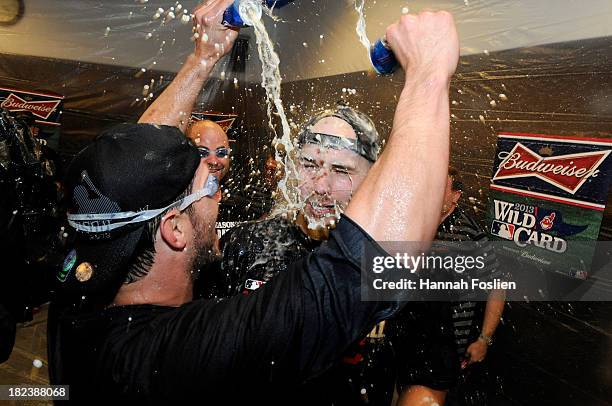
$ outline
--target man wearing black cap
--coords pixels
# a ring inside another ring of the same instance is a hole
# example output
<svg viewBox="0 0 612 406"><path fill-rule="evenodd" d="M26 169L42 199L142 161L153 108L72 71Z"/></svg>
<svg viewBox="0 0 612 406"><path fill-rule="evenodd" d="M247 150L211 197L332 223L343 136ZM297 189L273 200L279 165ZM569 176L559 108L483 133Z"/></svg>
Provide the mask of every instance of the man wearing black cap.
<svg viewBox="0 0 612 406"><path fill-rule="evenodd" d="M361 301L360 268L365 243L384 253L373 240L431 241L436 227L433 214L440 211L448 156L449 132L448 84L457 64L459 47L452 17L445 12L405 16L387 30L387 39L406 73L407 81L399 101L389 146L368 174L326 243L253 295L235 297L222 302L191 300L193 272L217 251L213 226L217 213L217 183L193 146L177 128L142 124L122 126L104 133L76 157L68 172L68 187L73 203L68 219L77 232L75 245L59 273L62 299L72 305L60 309L55 326L50 326L52 383L69 384L71 400L92 403L133 400L137 404L182 403L199 396L210 402L222 397L227 404L258 396L273 397L276 388L291 387L326 369L348 344L364 334L374 324L398 310L398 302ZM211 26L221 32L220 13L231 1L212 1L195 13L201 36ZM424 172L429 174L429 182L410 182Z"/></svg>

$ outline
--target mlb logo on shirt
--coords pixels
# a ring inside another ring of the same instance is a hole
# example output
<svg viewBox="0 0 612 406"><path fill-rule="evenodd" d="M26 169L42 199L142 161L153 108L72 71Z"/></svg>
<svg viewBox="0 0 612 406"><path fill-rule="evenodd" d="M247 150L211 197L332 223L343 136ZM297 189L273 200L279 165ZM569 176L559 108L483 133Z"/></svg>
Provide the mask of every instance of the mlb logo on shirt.
<svg viewBox="0 0 612 406"><path fill-rule="evenodd" d="M247 279L245 283L245 289L248 290L252 291L257 290L257 289L265 284L265 282L257 280L249 279Z"/></svg>

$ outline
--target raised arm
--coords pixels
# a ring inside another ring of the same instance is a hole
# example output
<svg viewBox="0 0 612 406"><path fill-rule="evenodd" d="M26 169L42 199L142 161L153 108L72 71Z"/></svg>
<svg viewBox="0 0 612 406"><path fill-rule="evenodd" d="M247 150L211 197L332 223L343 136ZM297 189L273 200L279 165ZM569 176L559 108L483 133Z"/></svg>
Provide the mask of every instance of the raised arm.
<svg viewBox="0 0 612 406"><path fill-rule="evenodd" d="M386 38L405 72L406 80L395 114L391 135L383 153L371 169L346 210L346 214L365 229L377 241L430 241L433 237L439 221L448 168L450 120L449 111L449 83L458 63L459 49L458 39L453 17L447 12L425 12L417 15L404 15L399 22L387 28Z"/></svg>
<svg viewBox="0 0 612 406"><path fill-rule="evenodd" d="M237 35L237 31L221 25L222 13L233 0L211 0L199 6L194 11L194 26L195 48L193 53L189 55L175 78L155 101L148 108L139 119L139 123L146 123L175 126L185 133L194 104L197 97L215 65L232 47Z"/></svg>

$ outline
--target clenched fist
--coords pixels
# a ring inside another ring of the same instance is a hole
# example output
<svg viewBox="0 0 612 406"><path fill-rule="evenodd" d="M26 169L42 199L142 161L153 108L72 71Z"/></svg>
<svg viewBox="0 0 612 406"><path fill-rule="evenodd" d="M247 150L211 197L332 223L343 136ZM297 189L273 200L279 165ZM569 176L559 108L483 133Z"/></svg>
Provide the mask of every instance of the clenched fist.
<svg viewBox="0 0 612 406"><path fill-rule="evenodd" d="M386 32L386 39L397 59L408 76L419 77L426 77L432 75L437 75L449 79L454 73L459 59L459 42L454 20L451 14L445 11L437 12L422 12L416 15L410 14L403 15L399 21L389 26Z"/></svg>
<svg viewBox="0 0 612 406"><path fill-rule="evenodd" d="M195 55L202 61L207 61L211 59L215 62L230 51L238 35L238 29L224 26L221 22L225 9L233 3L233 0L210 0L195 8L193 21L194 27Z"/></svg>

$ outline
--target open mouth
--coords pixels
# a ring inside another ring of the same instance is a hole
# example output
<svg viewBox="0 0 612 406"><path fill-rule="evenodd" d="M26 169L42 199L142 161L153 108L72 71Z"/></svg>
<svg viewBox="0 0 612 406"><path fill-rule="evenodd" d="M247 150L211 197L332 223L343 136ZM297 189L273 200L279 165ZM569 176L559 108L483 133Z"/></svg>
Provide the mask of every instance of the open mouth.
<svg viewBox="0 0 612 406"><path fill-rule="evenodd" d="M308 204L309 210L314 216L319 217L335 217L336 213L336 205L333 203L325 203L309 201Z"/></svg>

